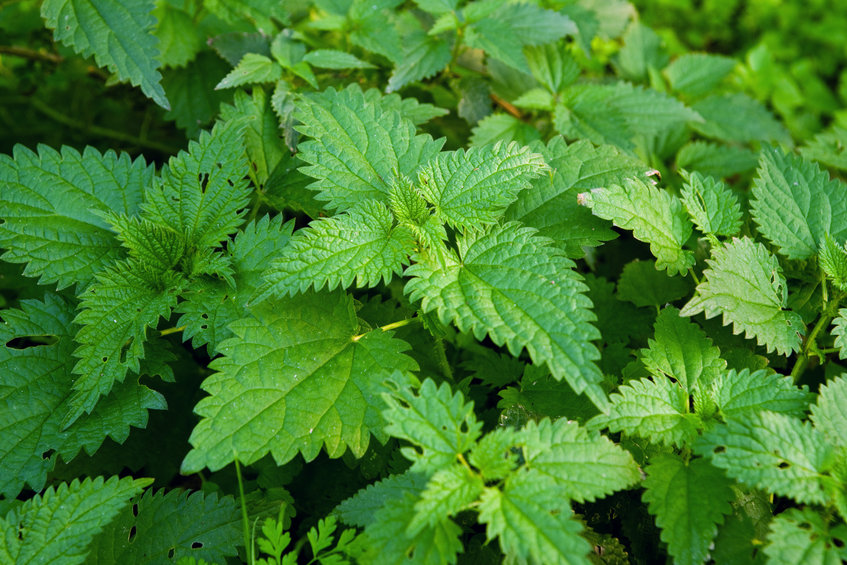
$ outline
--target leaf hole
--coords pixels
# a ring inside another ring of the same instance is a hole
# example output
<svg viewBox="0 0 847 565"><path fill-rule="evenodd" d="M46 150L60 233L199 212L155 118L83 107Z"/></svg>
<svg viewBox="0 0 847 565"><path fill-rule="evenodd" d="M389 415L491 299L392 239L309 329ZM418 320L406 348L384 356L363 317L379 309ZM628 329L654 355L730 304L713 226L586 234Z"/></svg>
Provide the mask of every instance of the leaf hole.
<svg viewBox="0 0 847 565"><path fill-rule="evenodd" d="M103 358L101 359L103 363L107 363L108 362L108 358L107 356L103 356L105 357L101 357Z"/></svg>
<svg viewBox="0 0 847 565"><path fill-rule="evenodd" d="M137 531L136 526L132 526L130 529L128 537L128 542L133 542L133 541L136 536Z"/></svg>
<svg viewBox="0 0 847 565"><path fill-rule="evenodd" d="M174 557L175 553L175 548L173 547L169 548L169 549L167 554L169 559L171 559Z"/></svg>
<svg viewBox="0 0 847 565"><path fill-rule="evenodd" d="M191 544L191 548L194 549L199 549L203 547L203 543L201 542L196 541Z"/></svg>
<svg viewBox="0 0 847 565"><path fill-rule="evenodd" d="M783 461L779 463L778 468L781 469L787 469L791 467L791 465L790 463L786 461Z"/></svg>
<svg viewBox="0 0 847 565"><path fill-rule="evenodd" d="M201 318L208 321L209 317L208 313L203 313L202 315L201 313Z"/></svg>
<svg viewBox="0 0 847 565"><path fill-rule="evenodd" d="M134 340L133 338L129 338L122 346L119 359L121 364L126 363L128 355L129 350Z"/></svg>
<svg viewBox="0 0 847 565"><path fill-rule="evenodd" d="M227 182L229 186L234 187L234 183L231 179L227 179Z"/></svg>
<svg viewBox="0 0 847 565"><path fill-rule="evenodd" d="M206 324L204 324L200 326L201 330L206 330L208 329L208 325Z"/></svg>
<svg viewBox="0 0 847 565"><path fill-rule="evenodd" d="M205 192L207 188L209 180L209 174L207 173L201 173L198 177L201 189L201 192Z"/></svg>
<svg viewBox="0 0 847 565"><path fill-rule="evenodd" d="M812 528L811 524L808 522L803 522L798 524L798 528L805 530L811 530Z"/></svg>
<svg viewBox="0 0 847 565"><path fill-rule="evenodd" d="M137 517L139 512L139 508L137 503L134 503L131 508L133 516Z"/></svg>
<svg viewBox="0 0 847 565"><path fill-rule="evenodd" d="M843 540L839 538L832 538L832 543L835 547L840 549L844 548L845 544Z"/></svg>
<svg viewBox="0 0 847 565"><path fill-rule="evenodd" d="M53 449L49 449L44 451L41 455L42 459L46 460L50 459L55 452L55 450Z"/></svg>
<svg viewBox="0 0 847 565"><path fill-rule="evenodd" d="M713 449L713 453L716 454L720 454L726 452L726 450L725 446L717 446Z"/></svg>
<svg viewBox="0 0 847 565"><path fill-rule="evenodd" d="M58 342L58 337L54 335L32 335L14 338L6 342L6 347L18 350L24 350L33 347L48 345L52 345Z"/></svg>

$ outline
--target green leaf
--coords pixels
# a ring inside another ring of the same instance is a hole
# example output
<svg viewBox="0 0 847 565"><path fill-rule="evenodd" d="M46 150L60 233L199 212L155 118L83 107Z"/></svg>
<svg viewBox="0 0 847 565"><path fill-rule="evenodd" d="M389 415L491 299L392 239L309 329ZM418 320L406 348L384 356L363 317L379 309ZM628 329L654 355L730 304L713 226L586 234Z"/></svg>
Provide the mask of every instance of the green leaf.
<svg viewBox="0 0 847 565"><path fill-rule="evenodd" d="M542 476L557 487L557 496L564 496L579 503L590 502L637 483L640 478L638 467L630 454L599 433L586 430L575 422L562 418L552 422L546 418L537 423L531 420L517 435L523 444L524 463L537 476Z"/></svg>
<svg viewBox="0 0 847 565"><path fill-rule="evenodd" d="M157 2L152 12L157 22L155 33L161 53L158 58L163 67L183 67L195 58L205 45L205 38L202 32L193 19L196 15L195 10L188 11L174 6L167 2Z"/></svg>
<svg viewBox="0 0 847 565"><path fill-rule="evenodd" d="M267 56L255 53L247 53L241 60L236 67L225 76L215 87L216 90L238 87L247 84L273 83L282 78L283 69L279 64Z"/></svg>
<svg viewBox="0 0 847 565"><path fill-rule="evenodd" d="M422 31L417 31L404 38L402 57L394 69L388 81L387 92L394 92L411 83L431 77L445 68L451 60L451 47L449 43L441 39L431 37Z"/></svg>
<svg viewBox="0 0 847 565"><path fill-rule="evenodd" d="M498 143L510 144L515 141L518 145L525 146L541 138L539 131L532 126L508 114L491 114L480 120L472 130L472 135L470 141L471 146L478 147Z"/></svg>
<svg viewBox="0 0 847 565"><path fill-rule="evenodd" d="M834 286L841 290L847 290L847 248L838 244L826 233L820 244L819 253L819 263L821 268L829 279L831 280Z"/></svg>
<svg viewBox="0 0 847 565"><path fill-rule="evenodd" d="M541 154L529 152L529 148L513 144L501 144L440 153L418 170L419 188L423 197L434 206L437 214L450 225L459 228L482 228L495 222L520 191L530 187L530 181L549 170Z"/></svg>
<svg viewBox="0 0 847 565"><path fill-rule="evenodd" d="M676 158L677 169L695 170L703 174L719 178L725 178L752 170L756 167L758 161L756 155L750 150L740 147L711 143L703 141L695 141L684 145L678 152Z"/></svg>
<svg viewBox="0 0 847 565"><path fill-rule="evenodd" d="M270 286L270 292L278 296L293 295L312 287L319 291L326 285L330 291L339 286L346 288L352 286L354 279L357 287L374 287L383 279L387 285L394 275L402 274L404 266L409 265L409 257L416 247L414 237L409 229L401 225L395 225L391 211L383 203L368 201L343 214L314 221L307 228L297 231L270 266L265 275L265 279Z"/></svg>
<svg viewBox="0 0 847 565"><path fill-rule="evenodd" d="M743 93L731 93L733 94L712 95L692 105L692 109L702 116L704 122L692 123L692 128L707 137L729 142L744 142L757 141L776 142L791 145L791 137L783 125L778 122L762 104Z"/></svg>
<svg viewBox="0 0 847 565"><path fill-rule="evenodd" d="M1 310L4 322L0 327L0 369L5 375L0 394L0 493L13 499L27 483L35 490L41 490L56 458L53 452L60 453L65 461L71 461L82 447L90 454L94 453L108 435L121 444L127 439L130 426L146 427L148 409L164 409L166 405L162 396L146 387L131 383L117 386L110 395L102 399L93 413L64 431L60 431L74 379L72 374L75 327L72 322L74 310L66 301L53 294L46 294L44 301L21 301L22 310L10 309ZM15 339L36 340L26 347L4 345ZM39 346L38 339L47 341Z"/></svg>
<svg viewBox="0 0 847 565"><path fill-rule="evenodd" d="M813 397L805 387L801 388L795 386L791 377L781 375L765 370L751 371L747 369L740 371L732 369L722 375L714 384L714 400L725 419L742 419L755 412L767 410L797 417L803 417Z"/></svg>
<svg viewBox="0 0 847 565"><path fill-rule="evenodd" d="M792 565L798 563L813 565L837 565L847 560L847 551L844 546L847 542L847 527L843 523L834 525L813 508L791 508L771 520L768 538L769 543L764 547L763 552L768 558L768 565Z"/></svg>
<svg viewBox="0 0 847 565"><path fill-rule="evenodd" d="M367 448L371 433L381 434L384 422L380 415L384 404L379 395L384 389L383 381L395 370L408 371L418 368L403 352L409 346L379 329L358 336L359 324L350 297L342 293L310 293L294 298L266 303L252 310L248 316L229 325L235 337L223 341L218 348L222 355L209 365L217 372L205 380L202 386L210 395L199 402L194 411L203 418L193 431L190 440L193 447L183 462L183 472L195 472L206 466L216 471L237 458L244 464L250 464L270 452L279 466L301 453L307 461L314 459L323 446L331 457L340 457L348 447L356 457L361 457Z"/></svg>
<svg viewBox="0 0 847 565"><path fill-rule="evenodd" d="M386 200L392 178L397 173L411 177L420 164L427 161L439 152L444 141L433 141L429 135L415 135L415 125L396 111L383 109L379 104L368 102L359 87L354 84L339 92L331 88L320 94L301 99L296 116L302 123L297 130L313 139L299 145L300 157L310 165L303 168L303 172L317 179L310 187L319 192L318 198L326 202L329 209L348 209L368 199Z"/></svg>
<svg viewBox="0 0 847 565"><path fill-rule="evenodd" d="M416 125L424 124L432 119L444 116L448 114L448 110L433 105L428 103L422 103L414 98L403 98L398 94L391 94L383 95L378 89L372 88L364 92L365 99L370 102L379 104L382 109L387 111L394 110L398 111L406 118L410 120Z"/></svg>
<svg viewBox="0 0 847 565"><path fill-rule="evenodd" d="M186 136L193 139L197 137L201 128L207 126L217 115L220 104L229 101L234 93L230 90L214 90L214 86L226 75L230 68L226 62L213 51L205 50L198 54L197 58L182 69L164 69L162 83L171 105L171 110L164 115L166 119L175 121L176 125L186 131Z"/></svg>
<svg viewBox="0 0 847 565"><path fill-rule="evenodd" d="M482 423L477 421L473 411L473 403L466 403L460 391L454 394L446 383L437 388L432 379L425 379L416 393L407 385L395 383L395 391L382 394L388 407L382 414L386 422L385 432L391 436L407 440L419 448L408 447L400 449L404 456L413 462L412 471L431 474L456 462L457 458L471 448L479 437Z"/></svg>
<svg viewBox="0 0 847 565"><path fill-rule="evenodd" d="M309 52L304 56L303 60L315 67L330 69L351 69L372 68L375 66L360 59L351 54L341 51L329 49L317 49Z"/></svg>
<svg viewBox="0 0 847 565"><path fill-rule="evenodd" d="M680 277L671 277L656 268L655 262L637 259L625 265L617 283L617 292L618 298L632 303L639 307L646 307L651 306L659 308L666 304L673 302L688 295L690 290L687 280Z"/></svg>
<svg viewBox="0 0 847 565"><path fill-rule="evenodd" d="M686 463L678 455L660 455L652 458L646 469L647 476L643 484L645 488L643 499L649 506L650 513L656 517L656 523L661 530L661 540L668 544L668 552L674 559L676 565L699 565L706 561L712 543L725 516L732 511L729 502L733 500L734 494L730 487L731 483L722 472L703 459L696 458Z"/></svg>
<svg viewBox="0 0 847 565"><path fill-rule="evenodd" d="M548 43L534 47L528 47L524 52L532 75L552 94L557 94L565 87L573 83L580 74L580 68L576 61L559 43Z"/></svg>
<svg viewBox="0 0 847 565"><path fill-rule="evenodd" d="M649 169L639 161L623 154L614 147L606 145L596 147L587 141L579 141L568 145L562 137L555 137L545 146L540 144L532 145L532 149L542 154L553 172L552 176L546 175L534 180L530 189L519 192L516 201L506 210L506 220L519 221L530 227L538 229L541 235L552 238L557 246L563 249L570 258L581 258L584 254L583 246L593 247L616 237L608 222L595 216L577 202L577 191L621 183L627 178L642 175Z"/></svg>
<svg viewBox="0 0 847 565"><path fill-rule="evenodd" d="M636 177L624 180L623 185L613 185L606 188L598 188L579 195L579 202L589 207L596 216L613 221L620 228L632 230L635 238L649 243L651 252L657 258L656 269L667 270L670 275L679 273L684 274L694 266L695 260L693 252L682 248L692 233L692 226L680 200L669 193L654 186Z"/></svg>
<svg viewBox="0 0 847 565"><path fill-rule="evenodd" d="M232 260L233 278L236 282L235 292L227 282L217 280L195 281L191 289L180 295L184 300L174 310L182 315L176 323L177 327L185 326L182 339L192 339L192 344L196 349L207 343L210 352L214 352L221 341L233 336L229 324L241 318L250 298L257 292L264 281L263 275L269 262L287 245L294 226L293 221L283 223L281 214L270 219L267 215L247 225L228 246L228 255Z"/></svg>
<svg viewBox="0 0 847 565"><path fill-rule="evenodd" d="M182 235L169 228L135 216L128 216L111 213L103 215L117 233L117 237L128 251L130 256L135 263L154 273L163 273L175 267L185 255L185 242Z"/></svg>
<svg viewBox="0 0 847 565"><path fill-rule="evenodd" d="M456 9L459 2L458 0L415 0L415 4L423 11L436 15L450 12Z"/></svg>
<svg viewBox="0 0 847 565"><path fill-rule="evenodd" d="M155 5L152 0L125 3L115 0L46 0L41 7L41 13L47 26L54 30L54 38L73 48L75 52L87 57L93 55L98 65L106 67L122 80L128 80L135 86L140 86L143 93L166 110L171 108L160 83L158 42L152 31L156 21L152 14Z"/></svg>
<svg viewBox="0 0 847 565"><path fill-rule="evenodd" d="M596 416L587 423L589 429L600 429L607 428L613 432L621 431L648 439L659 444L686 447L696 438L702 423L698 416L689 412L689 394L680 384L675 383L664 377L657 377L652 380L645 378L637 381L633 380L622 386L610 396L610 407L607 413Z"/></svg>
<svg viewBox="0 0 847 565"><path fill-rule="evenodd" d="M704 176L697 172L688 173L684 171L680 171L685 181L681 194L681 198L693 222L703 233L715 236L733 236L738 234L741 228L742 220L742 212L737 198L728 186L724 182L709 176Z"/></svg>
<svg viewBox="0 0 847 565"><path fill-rule="evenodd" d="M787 415L764 411L748 414L742 419L732 419L707 431L694 446L695 452L710 458L714 465L725 470L729 476L749 486L762 489L775 494L792 498L799 502L823 504L827 501L822 474L831 463L832 448L823 435L809 424Z"/></svg>
<svg viewBox="0 0 847 565"><path fill-rule="evenodd" d="M697 293L682 309L682 316L690 316L703 312L708 319L723 313L724 326L732 322L734 334L744 332L746 338L756 337L759 344L765 346L769 352L775 349L780 355L799 350L805 329L801 318L796 312L782 309L787 305L786 282L776 257L770 254L764 245L745 236L714 249L712 259L706 261L710 267L703 272L704 279L697 287Z"/></svg>
<svg viewBox="0 0 847 565"><path fill-rule="evenodd" d="M555 565L587 565L591 563L587 556L592 547L581 535L582 525L572 518L573 514L566 499L560 495L559 490L550 478L530 470L511 474L506 480L503 490L486 486L479 508L479 520L486 525L486 533L489 541L499 537L500 547L507 559Z"/></svg>
<svg viewBox="0 0 847 565"><path fill-rule="evenodd" d="M590 322L594 320L589 301L583 294L586 287L573 269L573 263L550 246L550 240L534 236L534 231L513 222L482 233L468 234L458 239L459 256L451 255L442 262L430 255L413 257L415 262L405 273L413 278L407 283L405 291L413 301L421 300L423 312L437 311L442 323L454 322L462 332L472 332L480 341L487 334L498 345L506 344L514 356L525 347L536 364L546 363L557 380L565 378L577 393L585 392L598 407L605 405L605 394L599 386L602 376L594 362L600 355L591 341L600 336Z"/></svg>
<svg viewBox="0 0 847 565"><path fill-rule="evenodd" d="M657 33L649 27L638 21L633 21L629 25L623 37L624 44L613 60L616 69L622 78L637 82L643 82L648 80L650 72L662 69L668 63L668 57L663 49L662 40Z"/></svg>
<svg viewBox="0 0 847 565"><path fill-rule="evenodd" d="M839 350L839 359L847 359L847 308L842 308L838 312L838 316L833 321L833 326L832 335L836 336L834 344Z"/></svg>
<svg viewBox="0 0 847 565"><path fill-rule="evenodd" d="M100 214L109 211L128 214L136 213L141 202L144 188L152 182L154 170L141 159L131 160L127 154L101 153L89 147L82 154L68 147L62 147L61 153L42 145L37 154L19 145L14 148L12 158L0 154L0 181L3 187L3 221L0 225L0 248L4 249L2 260L14 263L28 263L23 273L28 276L39 276L41 284L58 283L59 289L78 284L83 287L93 280L94 274L123 255L116 238Z"/></svg>
<svg viewBox="0 0 847 565"><path fill-rule="evenodd" d="M407 527L407 534L416 535L426 527L433 528L446 519L467 508L478 499L484 488L483 479L466 466L455 463L448 467L440 469L432 475L415 506L415 513L414 517Z"/></svg>
<svg viewBox="0 0 847 565"><path fill-rule="evenodd" d="M847 405L847 379L843 374L829 382L819 390L817 401L811 408L810 420L814 423L816 429L824 434L831 443L841 447L847 447L847 438L843 432L847 427L847 413L845 409Z"/></svg>
<svg viewBox="0 0 847 565"><path fill-rule="evenodd" d="M364 550L364 555L356 555L356 562L366 565L450 565L456 564L456 555L464 549L459 538L462 531L451 519L444 519L432 527L425 527L415 534L409 534L408 526L414 514L414 507L419 498L407 493L397 498L391 498L377 511L373 522L366 527L364 534L358 540Z"/></svg>
<svg viewBox="0 0 847 565"><path fill-rule="evenodd" d="M481 474L486 481L504 479L518 467L518 457L515 448L520 442L519 432L515 429L506 427L499 427L484 435L471 449L468 460Z"/></svg>
<svg viewBox="0 0 847 565"><path fill-rule="evenodd" d="M423 491L429 480L429 475L407 471L401 474L390 476L361 490L354 496L345 500L337 506L336 510L342 521L348 525L363 528L373 524L376 520L376 513L390 500L403 498L406 492L417 498Z"/></svg>
<svg viewBox="0 0 847 565"><path fill-rule="evenodd" d="M134 502L133 508L125 509L105 527L92 543L86 563L90 565L106 565L118 563L130 563L137 564L175 561L186 555L216 563L224 562L226 557L233 557L237 555L236 547L244 543L241 533L241 514L235 500L231 497L219 497L217 493L191 492L182 490L160 491L154 494L150 489Z"/></svg>
<svg viewBox="0 0 847 565"><path fill-rule="evenodd" d="M760 166L752 191L751 213L763 235L777 246L782 254L791 259L804 259L816 254L819 242L828 234L838 241L847 240L847 192L843 183L830 177L815 164L776 148L769 148L761 151Z"/></svg>
<svg viewBox="0 0 847 565"><path fill-rule="evenodd" d="M143 206L144 216L154 222L171 228L184 235L188 245L199 248L214 247L229 237L240 226L251 191L244 177L247 170L247 163L243 151L242 136L237 123L217 124L210 133L204 131L197 142L190 142L188 151L170 159L167 167L163 169L161 176L145 194L146 200Z"/></svg>
<svg viewBox="0 0 847 565"><path fill-rule="evenodd" d="M79 346L73 354L79 358L72 371L79 376L73 384L74 393L70 400L70 409L64 420L65 428L76 421L82 414L91 412L101 396L109 393L116 382L123 382L128 371L140 372L140 361L144 356L144 345L147 340L147 328L156 326L160 317L168 319L180 293L182 281L174 277L162 287L152 286L142 267L132 261L124 261L103 271L97 277L97 282L90 286L81 297L81 311L73 321L81 327L75 338Z"/></svg>
<svg viewBox="0 0 847 565"><path fill-rule="evenodd" d="M11 563L49 563L57 565L74 565L86 562L88 547L92 540L129 502L132 497L140 493L144 487L152 483L152 479L112 478L106 481L99 477L81 482L75 480L70 484L62 483L36 495L11 511L0 522L3 529L0 536L7 539L15 538L14 544L5 548L12 559Z"/></svg>
<svg viewBox="0 0 847 565"><path fill-rule="evenodd" d="M717 88L720 84L732 71L738 63L737 60L720 55L701 53L688 53L679 56L662 71L670 85L671 89L689 97L696 98L708 94Z"/></svg>
<svg viewBox="0 0 847 565"><path fill-rule="evenodd" d="M697 389L707 388L726 369L726 362L720 356L720 349L714 346L706 334L695 323L680 316L680 312L676 307L668 306L661 311L656 319L654 339L648 341L648 348L641 350L642 360L648 371L657 378L665 376L675 380L690 394Z"/></svg>
<svg viewBox="0 0 847 565"><path fill-rule="evenodd" d="M817 161L826 166L841 170L847 170L847 154L845 154L845 146L847 146L847 129L834 124L832 127L820 133L806 143L800 150L801 155L807 159Z"/></svg>

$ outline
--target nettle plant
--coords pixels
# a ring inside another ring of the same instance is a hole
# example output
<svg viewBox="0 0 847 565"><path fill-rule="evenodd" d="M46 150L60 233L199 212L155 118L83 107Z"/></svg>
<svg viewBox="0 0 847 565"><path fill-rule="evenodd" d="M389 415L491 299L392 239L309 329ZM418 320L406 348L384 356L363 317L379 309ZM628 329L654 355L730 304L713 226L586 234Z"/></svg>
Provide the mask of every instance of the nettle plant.
<svg viewBox="0 0 847 565"><path fill-rule="evenodd" d="M839 563L847 559L847 377L839 361L847 356L847 186L811 160L843 167L837 127L794 154L787 131L754 99L727 86L737 60L700 53L669 58L654 31L636 20L627 2L566 2L546 5L498 2L305 2L287 13L275 3L161 2L152 6L49 0L40 12L57 39L133 83L197 138L160 168L126 152L18 147L0 158L0 243L3 279L28 296L0 313L0 563L32 563L546 563ZM473 127L468 149L444 150L458 137L440 100ZM392 92L417 87L418 98ZM491 99L507 112L491 113Z"/></svg>

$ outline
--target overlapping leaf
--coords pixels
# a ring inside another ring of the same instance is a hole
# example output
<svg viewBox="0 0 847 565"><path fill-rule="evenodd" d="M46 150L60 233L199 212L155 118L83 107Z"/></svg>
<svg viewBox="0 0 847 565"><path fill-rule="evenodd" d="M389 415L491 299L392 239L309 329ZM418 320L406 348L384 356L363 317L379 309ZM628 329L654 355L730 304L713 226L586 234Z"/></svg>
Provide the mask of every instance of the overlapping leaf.
<svg viewBox="0 0 847 565"><path fill-rule="evenodd" d="M191 434L192 449L182 463L185 473L204 468L218 469L238 458L244 465L253 462L270 452L279 465L300 453L308 460L315 458L324 446L331 457L338 457L348 448L359 457L366 451L372 433L381 434L384 422L380 414L385 404L379 395L384 390L383 381L395 370L406 371L416 369L416 363L402 353L408 346L380 329L357 336L359 326L350 296L337 293L311 293L257 307L248 316L229 325L235 337L223 341L218 348L223 355L210 364L217 372L203 382L203 387L210 395L199 403L194 410L203 418Z"/></svg>
<svg viewBox="0 0 847 565"><path fill-rule="evenodd" d="M144 188L152 183L154 170L141 159L131 160L127 154L101 153L89 147L82 154L66 146L59 152L43 146L38 147L38 154L17 145L11 157L0 155L0 182L3 186L3 221L0 225L0 248L4 249L3 260L15 263L28 263L23 274L40 277L40 283L47 284L57 282L59 289L76 284L88 285L96 272L122 256L123 252L107 223L99 214L112 211L117 213L134 214L141 203Z"/></svg>
<svg viewBox="0 0 847 565"><path fill-rule="evenodd" d="M790 377L783 376L766 370L750 371L746 369L741 371L731 370L723 374L714 384L714 399L724 418L742 419L753 413L766 410L797 417L803 417L813 397L805 387L798 388Z"/></svg>
<svg viewBox="0 0 847 565"><path fill-rule="evenodd" d="M550 240L535 236L533 231L514 223L496 226L484 233L469 234L458 240L459 256L452 255L442 262L431 256L420 256L405 274L412 277L405 288L412 300L421 300L424 312L436 311L443 322L454 322L462 331L471 332L480 340L487 334L498 345L506 344L515 356L525 347L535 363L547 363L556 379L565 379L578 392L585 392L597 406L605 405L605 395L598 385L602 377L594 362L600 355L591 341L600 336L591 324L594 318L590 310L590 302L583 294L586 287L572 268L574 264L549 244Z"/></svg>
<svg viewBox="0 0 847 565"><path fill-rule="evenodd" d="M777 516L770 523L768 545L762 550L768 559L768 563L774 565L792 565L796 563L805 563L811 565L833 565L847 561L847 527L843 523L835 525L831 524L820 512L808 507L803 509L792 508Z"/></svg>
<svg viewBox="0 0 847 565"><path fill-rule="evenodd" d="M783 354L798 350L805 330L802 320L796 312L782 309L787 305L786 283L777 259L767 251L764 245L744 236L713 250L713 258L708 260L709 268L704 271L704 280L697 287L697 294L682 308L681 315L690 316L702 312L709 318L722 314L724 324L732 323L736 334L744 332L746 338L756 337L759 344Z"/></svg>
<svg viewBox="0 0 847 565"><path fill-rule="evenodd" d="M696 172L684 174L686 180L681 195L682 200L694 224L704 233L715 236L732 236L738 234L741 228L742 213L738 200L729 188L722 182L712 177L702 175Z"/></svg>
<svg viewBox="0 0 847 565"><path fill-rule="evenodd" d="M847 428L847 379L844 374L830 381L820 389L817 401L811 408L811 421L815 424L815 428L824 434L830 442L843 448L847 448L847 438L844 433Z"/></svg>

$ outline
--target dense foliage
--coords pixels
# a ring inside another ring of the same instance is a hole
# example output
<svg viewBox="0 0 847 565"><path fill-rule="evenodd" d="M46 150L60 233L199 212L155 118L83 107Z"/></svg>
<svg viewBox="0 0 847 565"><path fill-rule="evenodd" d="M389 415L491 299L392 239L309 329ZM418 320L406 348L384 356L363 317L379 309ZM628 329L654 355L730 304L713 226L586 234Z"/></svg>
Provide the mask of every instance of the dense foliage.
<svg viewBox="0 0 847 565"><path fill-rule="evenodd" d="M846 15L839 2L706 1L542 0L292 0L13 0L0 2L0 525L0 563L325 563L519 563L836 564L847 560L847 241Z"/></svg>

